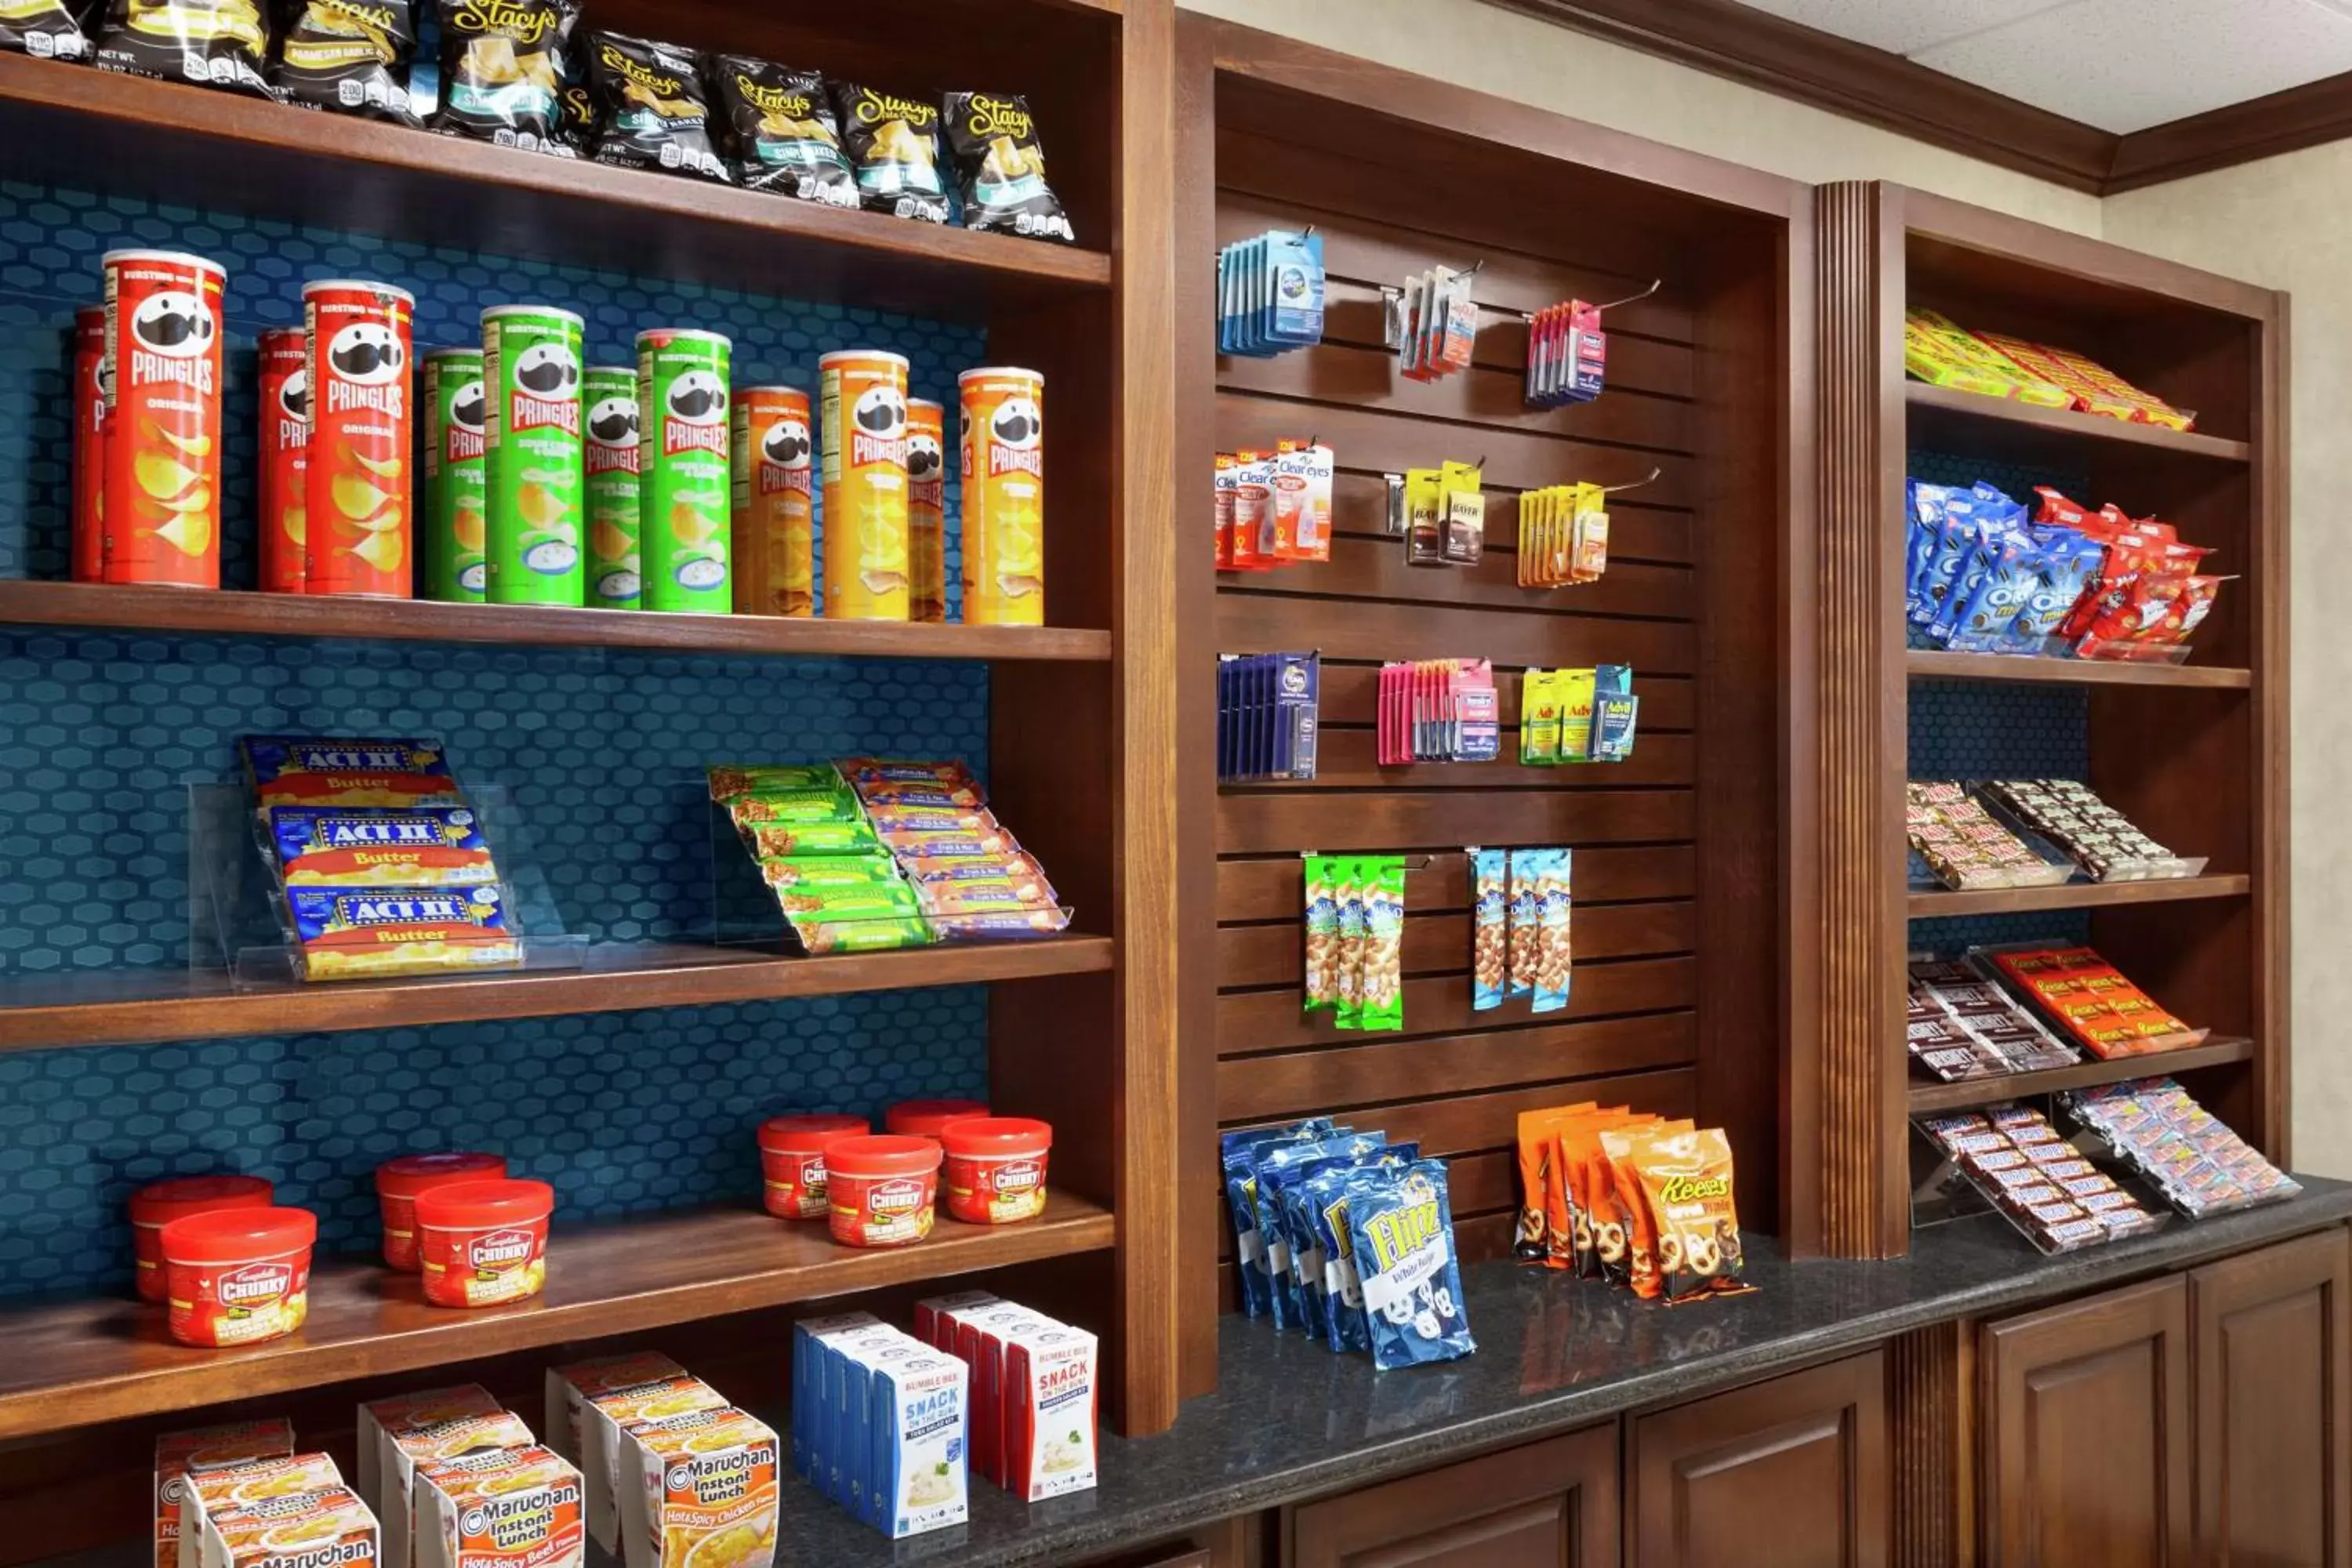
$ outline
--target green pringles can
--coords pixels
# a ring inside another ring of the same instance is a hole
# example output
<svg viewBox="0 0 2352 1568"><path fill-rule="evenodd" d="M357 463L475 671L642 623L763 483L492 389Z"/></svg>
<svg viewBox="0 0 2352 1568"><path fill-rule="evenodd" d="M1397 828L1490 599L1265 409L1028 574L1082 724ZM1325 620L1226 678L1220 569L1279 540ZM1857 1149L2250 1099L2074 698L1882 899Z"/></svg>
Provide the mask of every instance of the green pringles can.
<svg viewBox="0 0 2352 1568"><path fill-rule="evenodd" d="M486 598L487 492L483 355L478 348L446 348L430 351L424 356L425 444L423 465L425 485L421 546L424 597L443 602L480 603Z"/></svg>
<svg viewBox="0 0 2352 1568"><path fill-rule="evenodd" d="M482 314L487 453L487 596L491 603L579 605L584 603L583 536L584 451L582 416L582 317L553 307L510 305L490 308Z"/></svg>
<svg viewBox="0 0 2352 1568"><path fill-rule="evenodd" d="M593 607L632 610L641 607L642 569L640 549L641 426L636 370L628 366L591 366L584 374L583 397L586 407L585 481L588 556L587 577L588 604Z"/></svg>
<svg viewBox="0 0 2352 1568"><path fill-rule="evenodd" d="M643 428L640 483L640 548L645 577L644 608L726 615L732 610L730 568L731 537L730 340L719 333L688 329L656 329L638 334L638 393Z"/></svg>

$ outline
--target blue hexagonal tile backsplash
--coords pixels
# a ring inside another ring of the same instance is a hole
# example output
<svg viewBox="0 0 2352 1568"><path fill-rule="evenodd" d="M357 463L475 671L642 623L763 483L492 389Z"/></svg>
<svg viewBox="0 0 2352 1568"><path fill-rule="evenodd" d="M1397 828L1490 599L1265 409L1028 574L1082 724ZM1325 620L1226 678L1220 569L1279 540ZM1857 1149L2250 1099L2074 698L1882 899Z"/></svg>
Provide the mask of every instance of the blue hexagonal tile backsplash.
<svg viewBox="0 0 2352 1568"><path fill-rule="evenodd" d="M0 978L189 963L189 784L233 777L233 737L252 731L440 734L464 782L506 789L565 927L603 941L702 936L712 916L710 836L693 788L702 764L725 758L809 760L869 749L985 761L989 715L985 670L955 663L681 658L635 653L0 630ZM362 1033L0 1055L0 1294L120 1287L129 1277L122 1204L135 1185L164 1174L239 1169L274 1177L282 1200L316 1209L329 1250L373 1245L373 1166L412 1148L489 1147L558 1186L563 1216L604 1217L757 1194L753 1123L784 1109L879 1110L910 1094L984 1094L986 992L971 988ZM737 378L814 383L816 355L837 346L883 346L909 355L915 393L952 401L955 372L982 359L985 334L969 328L296 227L19 184L0 184L0 576L61 577L67 558L66 333L73 308L100 297L99 253L126 244L196 249L229 266L230 376L225 574L231 586L252 583L250 405L254 332L299 317L299 283L329 274L383 278L417 293L419 344L471 340L483 305L543 300L582 310L593 360L623 362L645 325L713 325L735 337Z"/></svg>

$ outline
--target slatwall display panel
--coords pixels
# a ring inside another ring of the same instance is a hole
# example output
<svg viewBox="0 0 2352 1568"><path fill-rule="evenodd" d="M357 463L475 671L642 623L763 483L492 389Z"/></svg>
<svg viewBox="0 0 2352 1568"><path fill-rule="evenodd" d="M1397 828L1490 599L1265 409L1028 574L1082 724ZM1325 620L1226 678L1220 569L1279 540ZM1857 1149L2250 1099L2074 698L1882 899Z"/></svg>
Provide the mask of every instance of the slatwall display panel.
<svg viewBox="0 0 2352 1568"><path fill-rule="evenodd" d="M1605 268L1463 243L1388 222L1227 189L1218 198L1219 243L1312 222L1326 243L1330 294L1322 344L1272 359L1219 358L1215 433L1221 451L1316 436L1334 448L1338 468L1331 561L1218 577L1214 626L1221 652L1318 649L1323 657L1318 775L1314 782L1223 786L1217 804L1216 1113L1227 1129L1326 1112L1449 1160L1458 1239L1470 1260L1507 1251L1516 1195L1510 1152L1518 1112L1597 1097L1682 1115L1697 1103L1699 898L1697 495L1693 315L1672 289L1611 314L1608 392L1592 405L1541 412L1522 405L1527 312L1570 298L1616 300L1645 283ZM1407 856L1402 1032L1362 1033L1301 1016L1303 852L1311 850ZM1470 878L1464 845L1574 849L1576 972L1567 1009L1537 1016L1524 997L1483 1013L1471 1007ZM1376 763L1376 677L1384 659L1491 658L1502 703L1502 761L1382 768ZM1635 753L1620 765L1525 767L1517 763L1522 670L1602 663L1630 664L1643 708ZM1655 482L1612 497L1610 568L1597 584L1546 591L1516 586L1517 500L1523 490L1582 479L1618 485L1655 468ZM1430 266L1475 260L1480 316L1473 368L1433 385L1403 378L1381 342L1380 287ZM1412 568L1383 527L1384 472L1485 458L1486 553L1473 568ZM1221 1272L1230 1276L1230 1235L1220 1242Z"/></svg>

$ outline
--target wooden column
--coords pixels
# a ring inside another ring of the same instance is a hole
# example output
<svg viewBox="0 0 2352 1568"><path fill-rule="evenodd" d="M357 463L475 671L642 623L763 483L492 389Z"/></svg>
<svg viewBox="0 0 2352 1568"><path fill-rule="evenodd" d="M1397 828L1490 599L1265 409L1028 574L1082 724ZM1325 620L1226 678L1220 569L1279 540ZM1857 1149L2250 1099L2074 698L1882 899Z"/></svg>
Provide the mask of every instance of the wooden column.
<svg viewBox="0 0 2352 1568"><path fill-rule="evenodd" d="M1918 1330L1889 1342L1886 1352L1893 1500L1893 1562L1896 1568L1971 1568L1977 1560L1974 1537L1974 1323L1947 1322Z"/></svg>

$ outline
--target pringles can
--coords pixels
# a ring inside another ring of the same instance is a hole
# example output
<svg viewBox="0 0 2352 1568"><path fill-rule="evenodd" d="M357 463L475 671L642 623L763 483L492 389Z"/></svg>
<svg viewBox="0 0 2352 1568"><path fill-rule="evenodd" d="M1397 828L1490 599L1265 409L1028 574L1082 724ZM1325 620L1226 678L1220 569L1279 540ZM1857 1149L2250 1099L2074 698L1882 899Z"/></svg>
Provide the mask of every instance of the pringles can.
<svg viewBox="0 0 2352 1568"><path fill-rule="evenodd" d="M944 470L944 409L939 403L909 398L908 466L909 483L909 613L912 622L938 624L946 620Z"/></svg>
<svg viewBox="0 0 2352 1568"><path fill-rule="evenodd" d="M838 351L820 358L823 447L824 616L831 618L906 621L909 611L908 541L909 504L907 455L908 363L903 356L881 351Z"/></svg>
<svg viewBox="0 0 2352 1568"><path fill-rule="evenodd" d="M199 256L156 250L118 250L103 257L106 290L104 569L110 584L219 587L225 268Z"/></svg>
<svg viewBox="0 0 2352 1568"><path fill-rule="evenodd" d="M736 613L808 618L814 612L814 444L808 395L788 385L738 389L733 412L733 603Z"/></svg>
<svg viewBox="0 0 2352 1568"><path fill-rule="evenodd" d="M961 479L963 617L966 624L1038 626L1044 624L1042 374L1024 368L990 367L965 371L959 378L962 407Z"/></svg>
<svg viewBox="0 0 2352 1568"><path fill-rule="evenodd" d="M257 341L259 448L257 486L258 522L258 585L264 592L303 593L306 586L307 470L310 430L308 341L304 328L275 328L262 331Z"/></svg>
<svg viewBox="0 0 2352 1568"><path fill-rule="evenodd" d="M476 348L454 347L429 351L423 359L425 412L427 419L424 446L425 496L419 544L425 597L441 602L480 603L486 599L488 525L486 434L487 407L482 352Z"/></svg>
<svg viewBox="0 0 2352 1568"><path fill-rule="evenodd" d="M482 312L487 410L488 598L491 603L579 605L583 604L583 535L584 458L581 397L583 318L553 307L510 305L492 308Z"/></svg>
<svg viewBox="0 0 2352 1568"><path fill-rule="evenodd" d="M303 289L310 360L310 437L307 479L308 512L320 525L308 531L306 593L313 595L410 598L414 566L411 455L413 448L413 295L388 285L357 279L306 283Z"/></svg>
<svg viewBox="0 0 2352 1568"><path fill-rule="evenodd" d="M104 305L80 308L75 313L71 375L73 408L70 576L77 583L100 583L105 580L103 527L106 313Z"/></svg>
<svg viewBox="0 0 2352 1568"><path fill-rule="evenodd" d="M588 547L587 601L592 607L639 609L642 580L640 547L641 426L637 372L631 366L593 366L585 371L583 395L586 401L585 489Z"/></svg>
<svg viewBox="0 0 2352 1568"><path fill-rule="evenodd" d="M716 332L688 329L656 329L638 334L637 392L645 430L640 479L640 547L645 568L644 606L649 610L726 614L733 608L729 578L731 505L730 405L730 340Z"/></svg>

